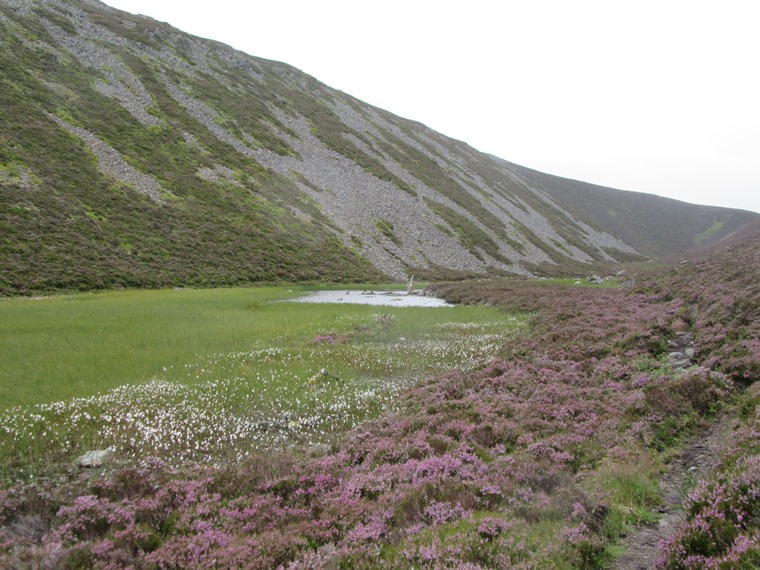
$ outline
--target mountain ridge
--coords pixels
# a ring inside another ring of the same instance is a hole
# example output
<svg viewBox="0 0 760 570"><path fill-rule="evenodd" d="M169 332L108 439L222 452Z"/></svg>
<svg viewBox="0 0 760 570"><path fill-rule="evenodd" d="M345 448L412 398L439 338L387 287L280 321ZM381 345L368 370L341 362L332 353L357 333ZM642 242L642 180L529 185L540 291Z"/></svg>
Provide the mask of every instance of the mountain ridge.
<svg viewBox="0 0 760 570"><path fill-rule="evenodd" d="M727 208L694 204L683 201L637 191L616 189L582 181L560 177L523 166L510 163L517 170L539 185L570 210L582 208L585 215L590 217L596 225L621 237L628 243L646 255L658 257L686 253L691 249L710 242L712 238L719 240L744 224L740 224L724 232L715 225ZM676 231L676 238L669 236L653 243L645 238L657 232L658 226L668 226ZM613 205L627 214L628 219L638 222L640 228L626 228L619 224L618 213L612 210ZM732 209L750 224L757 217L756 213L748 210ZM708 228L694 236L694 228L700 226ZM630 212L637 208L640 212Z"/></svg>
<svg viewBox="0 0 760 570"><path fill-rule="evenodd" d="M624 225L604 219L604 205L616 204L614 191L597 193L583 206L578 185L489 156L414 121L396 116L329 87L289 65L250 56L221 43L192 36L159 21L110 8L94 0L3 0L0 4L0 65L4 72L0 111L0 252L0 294L57 289L92 289L125 286L195 286L295 280L352 280L403 279L410 275L433 277L548 273L675 253L722 237L757 216L753 213L696 206L664 217L677 235L650 231L662 218L646 199Z"/></svg>

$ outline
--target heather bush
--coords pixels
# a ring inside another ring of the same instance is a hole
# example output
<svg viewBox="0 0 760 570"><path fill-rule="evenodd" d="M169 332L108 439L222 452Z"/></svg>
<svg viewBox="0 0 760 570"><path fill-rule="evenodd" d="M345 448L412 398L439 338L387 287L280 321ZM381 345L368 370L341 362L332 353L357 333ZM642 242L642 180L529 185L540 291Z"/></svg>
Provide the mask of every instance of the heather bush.
<svg viewBox="0 0 760 570"><path fill-rule="evenodd" d="M157 461L57 484L16 485L0 493L0 556L5 566L66 566L158 568L409 568L596 568L610 562L610 545L633 524L652 521L661 498L657 483L663 461L684 438L709 420L744 387L742 421L718 474L690 490L685 525L665 544L660 568L750 568L757 565L759 530L758 394L752 370L759 364L752 338L757 338L756 305L741 300L759 298L756 266L737 253L751 277L734 282L721 278L724 258L702 261L696 274L685 266L632 290L579 288L508 282L464 283L439 287L439 293L451 301L497 305L534 313L532 334L509 341L492 361L420 381L400 395L392 412L359 426L324 450L263 449L236 465L167 465ZM673 369L664 350L686 327L693 336L696 350L692 367Z"/></svg>

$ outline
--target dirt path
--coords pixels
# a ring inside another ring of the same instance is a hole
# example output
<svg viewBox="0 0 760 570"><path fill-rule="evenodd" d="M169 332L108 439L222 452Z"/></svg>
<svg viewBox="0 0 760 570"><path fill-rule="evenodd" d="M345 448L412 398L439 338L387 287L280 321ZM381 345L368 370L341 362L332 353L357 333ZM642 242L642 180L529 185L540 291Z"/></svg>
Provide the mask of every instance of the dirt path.
<svg viewBox="0 0 760 570"><path fill-rule="evenodd" d="M613 570L644 570L653 568L659 555L659 543L675 531L683 519L682 498L681 494L687 482L705 476L717 465L721 451L732 428L733 420L730 415L726 415L698 434L671 463L668 471L661 481L664 503L659 509L662 517L658 523L640 527L621 541L626 551L612 566Z"/></svg>

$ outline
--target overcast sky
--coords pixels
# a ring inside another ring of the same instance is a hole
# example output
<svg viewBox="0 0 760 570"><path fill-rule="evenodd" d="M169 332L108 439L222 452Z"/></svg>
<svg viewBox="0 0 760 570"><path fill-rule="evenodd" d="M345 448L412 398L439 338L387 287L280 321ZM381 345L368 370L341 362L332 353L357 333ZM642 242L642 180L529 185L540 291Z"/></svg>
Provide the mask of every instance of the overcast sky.
<svg viewBox="0 0 760 570"><path fill-rule="evenodd" d="M421 122L442 133L507 160L553 174L622 189L647 192L691 202L760 211L760 35L757 0L520 0L265 0L105 0L111 6L167 22L184 31L223 42L252 55L289 63L332 87L401 116Z"/></svg>

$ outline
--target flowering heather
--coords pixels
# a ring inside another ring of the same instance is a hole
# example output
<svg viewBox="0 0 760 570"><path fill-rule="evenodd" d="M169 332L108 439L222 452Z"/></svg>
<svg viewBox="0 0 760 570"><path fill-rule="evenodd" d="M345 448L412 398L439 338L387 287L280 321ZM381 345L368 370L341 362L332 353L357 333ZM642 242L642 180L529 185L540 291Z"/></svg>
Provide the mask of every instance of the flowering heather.
<svg viewBox="0 0 760 570"><path fill-rule="evenodd" d="M17 485L0 492L0 556L5 567L180 568L596 568L610 561L608 543L657 505L656 480L660 456L713 417L721 403L755 381L758 292L760 240L751 241L695 264L695 274L688 266L654 277L634 290L591 289L508 282L461 283L437 290L449 301L493 304L520 311L535 311L533 333L504 344L497 358L420 381L397 397L395 411L357 426L328 452L310 455L268 450L224 466L171 466L158 460L60 484ZM758 435L756 386L745 393L744 420L723 470L690 491L686 524L664 547L661 568L737 568L758 566ZM668 343L688 329L698 347L692 367L674 370L667 357ZM741 272L751 275L734 283L728 276ZM319 347L351 346L320 342Z"/></svg>

